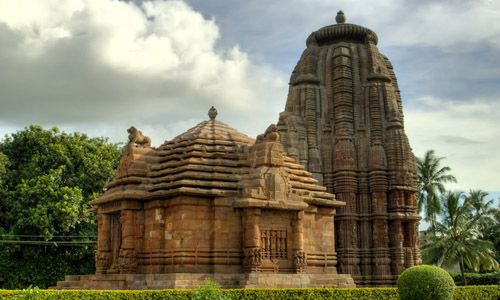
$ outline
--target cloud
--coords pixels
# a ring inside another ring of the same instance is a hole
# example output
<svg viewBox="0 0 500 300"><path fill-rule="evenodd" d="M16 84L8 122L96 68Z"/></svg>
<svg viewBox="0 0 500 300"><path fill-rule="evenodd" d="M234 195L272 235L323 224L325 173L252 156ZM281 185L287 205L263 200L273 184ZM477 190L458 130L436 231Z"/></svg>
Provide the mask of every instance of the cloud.
<svg viewBox="0 0 500 300"><path fill-rule="evenodd" d="M305 47L305 40L312 31L333 23L337 11L341 9L346 13L347 21L370 28L379 35L379 48L393 63L403 96L407 132L416 155L422 156L427 149L435 149L438 155L447 157L444 163L452 167L461 189L478 188L497 191L499 135L496 131L499 124L500 64L500 2L484 0L409 1L405 0L360 1L342 0L238 1L206 0L167 1L57 0L0 0L0 63L2 67L0 74L0 131L7 133L30 124L55 125L67 131L83 131L92 136L110 136L113 141L127 141L127 127L133 125L152 137L154 146L181 133L207 117L208 108L214 104L219 112L218 119L253 137L264 131L268 124L276 121L285 104L288 77Z"/></svg>
<svg viewBox="0 0 500 300"><path fill-rule="evenodd" d="M443 142L453 144L455 144L459 146L461 145L476 144L484 144L484 142L482 142L466 138L459 136L437 136L437 139L443 140Z"/></svg>
<svg viewBox="0 0 500 300"><path fill-rule="evenodd" d="M442 99L431 97L422 97L410 103L405 108L405 127L416 156L422 157L427 150L434 149L438 156L446 157L442 164L452 167L452 172L457 178L458 184L449 186L460 190L479 189L494 191L498 191L498 171L500 167L500 158L497 154L500 147L500 132L498 128L500 116L500 101L496 99L472 99L468 102L463 102L446 99Z"/></svg>
<svg viewBox="0 0 500 300"><path fill-rule="evenodd" d="M398 26L392 26L391 30L387 30L386 38L394 44L401 45L422 47L438 45L444 51L460 52L478 48L488 43L498 49L500 48L500 37L496 34L500 29L500 24L496 21L500 16L500 5L499 1L483 0L476 1L468 0L456 1L449 0L445 1L426 1L407 6L408 1L404 1L392 20L398 22Z"/></svg>
<svg viewBox="0 0 500 300"><path fill-rule="evenodd" d="M56 1L25 0L13 1L0 1L0 37L2 41L0 56L3 71L0 75L0 99L2 106L0 117L4 122L24 126L31 123L61 125L72 127L88 124L161 124L168 127L184 124L186 120L204 120L210 105L216 105L221 117L237 128L246 123L256 123L257 130L263 131L268 124L275 121L283 103L274 99L286 99L286 77L269 66L255 63L236 44L222 49L215 47L221 34L214 18L206 18L183 1L146 1L139 5L129 2L106 0L80 0ZM259 111L262 118L255 120L252 116Z"/></svg>

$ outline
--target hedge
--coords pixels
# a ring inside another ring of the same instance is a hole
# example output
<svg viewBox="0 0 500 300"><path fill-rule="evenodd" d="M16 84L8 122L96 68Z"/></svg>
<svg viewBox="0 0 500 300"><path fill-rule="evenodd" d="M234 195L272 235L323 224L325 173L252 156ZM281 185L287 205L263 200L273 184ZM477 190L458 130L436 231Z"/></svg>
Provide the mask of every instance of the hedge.
<svg viewBox="0 0 500 300"><path fill-rule="evenodd" d="M234 300L264 299L287 300L307 299L312 300L318 299L353 300L398 300L398 297L396 288L359 288L355 289L246 289L222 290ZM42 290L41 293L57 293L60 300L75 300L79 299L88 300L92 299L99 300L144 300L148 299L159 300L191 300L192 290L159 290L137 291L121 291L69 290L53 291ZM469 286L465 287L456 287L454 293L454 300L496 300L500 299L500 292L498 286ZM0 299L13 299L22 294L22 291L0 290Z"/></svg>
<svg viewBox="0 0 500 300"><path fill-rule="evenodd" d="M500 285L500 272L493 272L491 273L465 273L466 278L468 286L469 285ZM456 285L464 285L463 282L462 277L460 273L454 273L450 274L454 280Z"/></svg>

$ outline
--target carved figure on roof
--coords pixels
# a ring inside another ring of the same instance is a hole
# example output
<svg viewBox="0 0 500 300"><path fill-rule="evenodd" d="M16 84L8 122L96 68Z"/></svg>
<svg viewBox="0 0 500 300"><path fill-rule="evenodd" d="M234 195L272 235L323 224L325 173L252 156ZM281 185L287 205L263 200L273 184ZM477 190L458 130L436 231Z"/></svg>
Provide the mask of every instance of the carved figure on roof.
<svg viewBox="0 0 500 300"><path fill-rule="evenodd" d="M271 124L266 130L264 134L261 134L257 136L256 143L258 143L264 141L269 141L274 142L279 140L279 134L277 125L273 124Z"/></svg>
<svg viewBox="0 0 500 300"><path fill-rule="evenodd" d="M129 144L135 144L139 145L143 147L151 147L151 138L147 136L144 136L140 130L133 126L131 126L127 131L129 134L128 139L129 137Z"/></svg>

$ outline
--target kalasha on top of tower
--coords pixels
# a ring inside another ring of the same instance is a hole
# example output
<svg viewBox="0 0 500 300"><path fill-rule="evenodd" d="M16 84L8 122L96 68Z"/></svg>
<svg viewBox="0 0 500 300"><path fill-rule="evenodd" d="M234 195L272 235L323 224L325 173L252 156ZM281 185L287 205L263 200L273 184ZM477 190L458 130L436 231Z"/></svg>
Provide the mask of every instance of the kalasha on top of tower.
<svg viewBox="0 0 500 300"><path fill-rule="evenodd" d="M378 42L378 38L374 31L359 25L346 23L346 18L343 11L339 11L335 19L338 24L335 24L323 27L318 30L314 32L308 37L306 41L306 45L308 46L312 43L323 44L340 40L352 39L361 42L372 42L376 45Z"/></svg>

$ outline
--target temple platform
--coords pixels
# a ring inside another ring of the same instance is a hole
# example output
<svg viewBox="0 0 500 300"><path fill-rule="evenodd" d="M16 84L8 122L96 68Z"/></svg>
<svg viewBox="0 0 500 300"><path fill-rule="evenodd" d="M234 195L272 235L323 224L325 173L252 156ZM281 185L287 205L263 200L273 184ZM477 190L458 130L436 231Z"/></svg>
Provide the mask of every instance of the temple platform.
<svg viewBox="0 0 500 300"><path fill-rule="evenodd" d="M206 278L218 283L223 289L254 288L355 288L356 286L351 276L346 274L240 274L179 273L170 273L168 274L109 274L87 275L70 275L66 276L64 281L59 281L55 287L49 287L53 289L76 290L88 289L97 290L146 290L169 289L191 289L204 284Z"/></svg>

